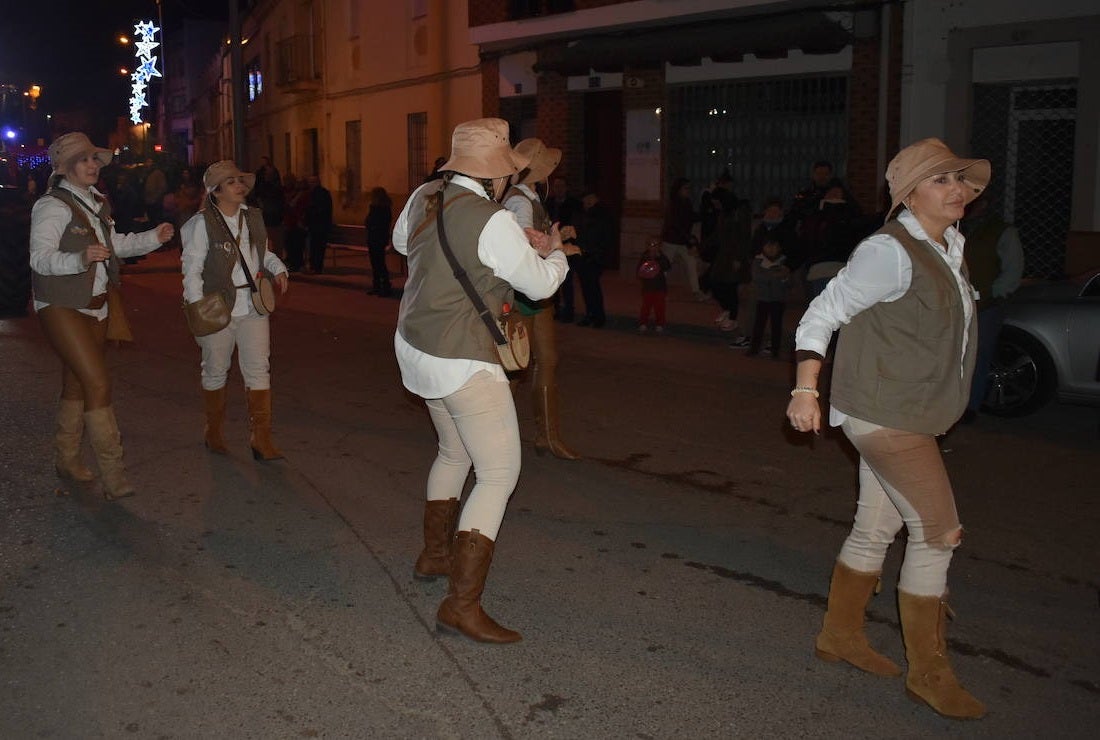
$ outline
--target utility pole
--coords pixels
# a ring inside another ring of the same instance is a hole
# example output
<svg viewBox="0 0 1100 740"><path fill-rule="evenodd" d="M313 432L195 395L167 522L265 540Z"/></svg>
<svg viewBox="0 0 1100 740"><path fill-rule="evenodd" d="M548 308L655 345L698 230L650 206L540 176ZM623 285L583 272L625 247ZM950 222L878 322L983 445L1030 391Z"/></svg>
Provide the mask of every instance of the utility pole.
<svg viewBox="0 0 1100 740"><path fill-rule="evenodd" d="M160 48L161 76L161 92L158 103L158 139L162 145L166 145L168 141L168 122L167 99L169 92L169 86L166 61L166 43L164 29L162 0L156 0L161 40ZM167 145L162 149L167 152Z"/></svg>
<svg viewBox="0 0 1100 740"><path fill-rule="evenodd" d="M229 0L230 48L230 75L233 129L233 160L241 167L247 166L244 160L245 149L244 126L245 104L244 100L243 71L241 36L241 25L239 11L239 0Z"/></svg>

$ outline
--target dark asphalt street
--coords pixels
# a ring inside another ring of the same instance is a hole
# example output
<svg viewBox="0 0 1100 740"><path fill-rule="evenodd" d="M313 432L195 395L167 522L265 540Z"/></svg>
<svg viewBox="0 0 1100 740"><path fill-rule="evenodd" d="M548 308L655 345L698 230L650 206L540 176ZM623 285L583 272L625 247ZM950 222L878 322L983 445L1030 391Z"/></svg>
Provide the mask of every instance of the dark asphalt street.
<svg viewBox="0 0 1100 740"><path fill-rule="evenodd" d="M632 328L636 286L609 275L607 293L614 329L561 328L564 432L587 459L572 463L534 456L526 386L518 404L525 447L523 474L504 523L484 600L488 612L526 638L515 646L488 647L435 633L434 613L446 585L413 580L425 480L434 451L434 433L420 403L402 392L391 346L397 301L372 298L332 277L298 277L273 320L275 436L287 460L257 465L248 454L243 391L234 372L227 429L231 457L210 456L203 447L197 348L183 326L178 278L164 255L127 277L125 293L137 343L111 350L118 415L137 497L106 505L96 491L63 487L52 472L51 434L60 370L33 317L0 323L0 737L657 738L718 737L1093 737L1100 714L1100 584L1097 411L1056 404L1025 420L982 419L948 436L944 448L967 535L949 579L957 616L950 633L956 671L991 711L981 722L955 724L906 699L903 679L879 678L812 656L832 564L855 507L855 466L838 434L795 439L783 424L791 370L787 363L743 357L708 326L710 309L673 297L671 336L639 336ZM895 602L899 541L871 607L870 640L892 658L904 662Z"/></svg>

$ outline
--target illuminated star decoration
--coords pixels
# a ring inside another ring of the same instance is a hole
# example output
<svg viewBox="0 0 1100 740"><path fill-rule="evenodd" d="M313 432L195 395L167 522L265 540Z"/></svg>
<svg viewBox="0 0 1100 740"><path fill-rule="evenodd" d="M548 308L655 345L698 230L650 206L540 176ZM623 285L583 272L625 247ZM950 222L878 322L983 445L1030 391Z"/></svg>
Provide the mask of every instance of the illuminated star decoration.
<svg viewBox="0 0 1100 740"><path fill-rule="evenodd" d="M148 106L146 91L149 81L153 77L162 77L161 71L156 68L157 56L151 52L161 44L154 37L162 30L149 21L142 21L134 25L135 36L141 39L135 43L135 51L138 61L138 66L131 75L132 83L132 92L130 100L130 121L136 125L142 123L142 109Z"/></svg>

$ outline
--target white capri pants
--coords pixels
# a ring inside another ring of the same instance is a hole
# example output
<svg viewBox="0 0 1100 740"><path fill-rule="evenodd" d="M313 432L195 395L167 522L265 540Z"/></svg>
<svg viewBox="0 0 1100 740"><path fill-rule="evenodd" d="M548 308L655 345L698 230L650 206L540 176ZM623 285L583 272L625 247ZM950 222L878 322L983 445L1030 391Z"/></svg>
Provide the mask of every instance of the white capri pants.
<svg viewBox="0 0 1100 740"><path fill-rule="evenodd" d="M216 333L195 338L202 351L201 383L204 390L218 390L226 385L234 350L238 352L238 363L246 388L252 390L266 390L270 388L270 335L269 318L256 313L250 305L248 315L233 316L228 326Z"/></svg>
<svg viewBox="0 0 1100 740"><path fill-rule="evenodd" d="M521 450L517 417L509 383L496 380L486 371L478 371L459 391L440 399L427 399L426 403L438 436L438 452L428 477L426 497L430 500L459 499L471 466L475 473L475 483L461 512L456 531L478 530L484 536L495 541L510 497L517 483L521 466Z"/></svg>

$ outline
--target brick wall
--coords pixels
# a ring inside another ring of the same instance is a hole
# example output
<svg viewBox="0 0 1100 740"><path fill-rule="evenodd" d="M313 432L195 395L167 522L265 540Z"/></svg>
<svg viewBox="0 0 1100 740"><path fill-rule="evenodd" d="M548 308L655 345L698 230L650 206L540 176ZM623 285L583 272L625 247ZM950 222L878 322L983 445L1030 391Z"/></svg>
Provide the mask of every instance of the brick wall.
<svg viewBox="0 0 1100 740"><path fill-rule="evenodd" d="M500 107L499 86L500 82L499 61L497 57L489 58L483 57L480 64L482 91L482 116L487 117L498 117L500 113Z"/></svg>
<svg viewBox="0 0 1100 740"><path fill-rule="evenodd" d="M877 155L879 124L879 102L881 54L881 40L877 37L867 39L857 39L853 42L849 97L849 130L847 178L854 196L865 211L872 212L884 206L878 196L883 187L885 162L878 162ZM887 81L886 146L886 162L899 150L901 70L902 56L902 13L896 8L891 15L889 72Z"/></svg>
<svg viewBox="0 0 1100 740"><path fill-rule="evenodd" d="M545 144L563 149L563 159L556 172L566 178L571 192L579 192L584 186L583 179L584 165L583 100L578 93L568 93L567 88L567 78L559 73L544 72L539 75L537 93L537 135Z"/></svg>

